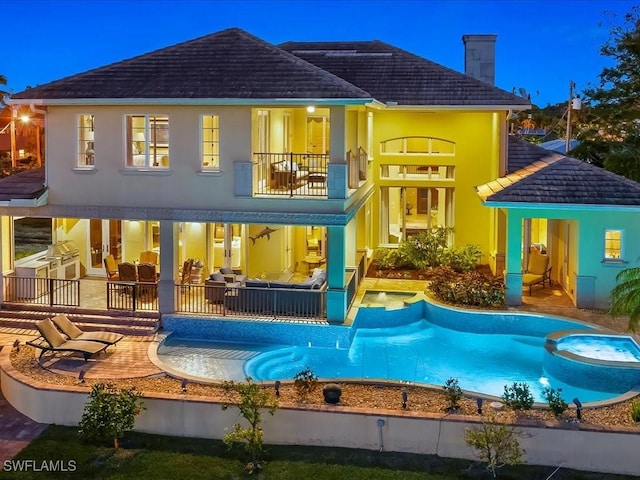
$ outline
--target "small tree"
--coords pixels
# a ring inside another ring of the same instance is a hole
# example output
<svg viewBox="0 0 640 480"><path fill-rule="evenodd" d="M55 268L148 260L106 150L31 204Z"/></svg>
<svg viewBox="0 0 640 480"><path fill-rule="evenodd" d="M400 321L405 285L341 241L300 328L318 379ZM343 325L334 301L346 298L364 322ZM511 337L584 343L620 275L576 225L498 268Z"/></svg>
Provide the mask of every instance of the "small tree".
<svg viewBox="0 0 640 480"><path fill-rule="evenodd" d="M493 418L478 426L466 429L465 432L465 440L468 445L474 449L474 453L479 460L487 464L487 469L495 479L497 476L497 470L505 465L514 465L524 463L522 456L527 452L520 448L519 439L527 437L523 432L509 425L501 424L497 424Z"/></svg>
<svg viewBox="0 0 640 480"><path fill-rule="evenodd" d="M119 448L119 440L125 432L132 429L135 423L135 419L145 408L141 398L141 394L134 387L119 390L111 383L98 383L93 386L79 425L79 435L87 441L101 443L109 441L113 441L114 448Z"/></svg>
<svg viewBox="0 0 640 480"><path fill-rule="evenodd" d="M459 385L458 379L452 377L447 379L443 387L444 395L449 404L446 411L451 412L455 412L459 410L459 401L463 398L463 394L462 390Z"/></svg>
<svg viewBox="0 0 640 480"><path fill-rule="evenodd" d="M230 432L226 433L223 439L224 443L230 446L242 444L252 460L247 464L247 472L255 473L262 469L261 456L263 449L262 411L266 409L269 414L273 415L278 407L277 399L271 397L267 391L247 377L245 383L238 383L231 381L224 383L224 387L228 395L236 394L239 398L237 404L233 403L240 411L241 416L248 422L249 427L245 428L239 423L234 424ZM231 406L233 402L229 401L222 404L222 409L225 410Z"/></svg>
<svg viewBox="0 0 640 480"><path fill-rule="evenodd" d="M543 394L547 401L550 409L555 416L561 415L568 407L567 402L563 399L562 394L562 388L555 389L547 387L543 389Z"/></svg>
<svg viewBox="0 0 640 480"><path fill-rule="evenodd" d="M505 385L502 397L503 402L509 407L514 410L528 410L533 406L534 398L530 391L528 384L525 382L513 382L512 386Z"/></svg>
<svg viewBox="0 0 640 480"><path fill-rule="evenodd" d="M294 377L294 386L298 400L302 402L306 401L311 393L312 393L316 390L318 383L317 375L307 366L305 369L297 373Z"/></svg>

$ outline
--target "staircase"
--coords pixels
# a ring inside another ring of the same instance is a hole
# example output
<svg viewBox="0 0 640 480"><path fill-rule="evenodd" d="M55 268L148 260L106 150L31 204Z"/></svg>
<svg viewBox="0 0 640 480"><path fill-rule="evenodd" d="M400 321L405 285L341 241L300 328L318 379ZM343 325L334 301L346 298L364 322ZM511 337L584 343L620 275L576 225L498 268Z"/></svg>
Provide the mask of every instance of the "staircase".
<svg viewBox="0 0 640 480"><path fill-rule="evenodd" d="M63 313L82 330L91 331L110 331L119 333L129 336L142 336L154 334L159 327L159 314L144 312L124 312L82 309L70 307L49 307L41 308L30 306L29 310L22 305L3 304L0 308L0 329L31 330L37 335L36 323L45 318L51 317L59 313ZM17 331L13 333L29 334L31 332Z"/></svg>

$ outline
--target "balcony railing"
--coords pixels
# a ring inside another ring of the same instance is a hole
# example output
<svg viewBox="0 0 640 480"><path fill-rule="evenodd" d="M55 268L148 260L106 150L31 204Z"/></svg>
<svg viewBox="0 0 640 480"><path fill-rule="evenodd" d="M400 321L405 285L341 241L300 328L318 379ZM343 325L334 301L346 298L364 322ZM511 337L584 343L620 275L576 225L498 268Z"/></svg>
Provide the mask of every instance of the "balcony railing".
<svg viewBox="0 0 640 480"><path fill-rule="evenodd" d="M325 319L326 292L324 290L244 287L233 287L202 285L176 285L176 310L181 313L212 314L224 316L279 319L277 318L314 320L321 321Z"/></svg>
<svg viewBox="0 0 640 480"><path fill-rule="evenodd" d="M4 302L36 305L55 306L79 306L80 302L80 280L73 280L18 276L3 276L4 298Z"/></svg>
<svg viewBox="0 0 640 480"><path fill-rule="evenodd" d="M367 152L362 148L360 146L356 152L349 150L347 153L347 158L349 173L348 175L349 181L348 185L350 189L355 189L359 187L361 181L365 181L367 178L367 167L368 157Z"/></svg>
<svg viewBox="0 0 640 480"><path fill-rule="evenodd" d="M260 195L297 196L304 196L327 197L327 184L329 155L325 154L299 153L253 153L253 160L257 167L257 178L255 193Z"/></svg>
<svg viewBox="0 0 640 480"><path fill-rule="evenodd" d="M107 281L107 309L129 311L133 312L138 311L158 311L158 284L151 282L119 282Z"/></svg>

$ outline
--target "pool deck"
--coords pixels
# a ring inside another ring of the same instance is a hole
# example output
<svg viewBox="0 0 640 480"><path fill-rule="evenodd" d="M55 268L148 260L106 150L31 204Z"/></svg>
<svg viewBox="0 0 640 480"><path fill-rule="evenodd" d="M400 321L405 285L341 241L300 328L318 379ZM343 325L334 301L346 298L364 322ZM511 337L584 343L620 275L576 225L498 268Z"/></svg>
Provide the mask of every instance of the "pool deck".
<svg viewBox="0 0 640 480"><path fill-rule="evenodd" d="M129 336L94 359L84 362L82 358L66 355L45 355L42 367L57 374L77 377L81 371L85 371L85 378L104 379L142 378L161 374L164 372L150 361L148 355L149 348L156 340L157 334L147 336ZM537 288L532 296L523 295L523 306L513 307L507 311L538 313L559 316L595 324L619 332L626 332L627 318L614 318L605 312L592 310L581 310L574 307L569 297L558 287L548 287L543 289ZM6 433L0 441L0 460L4 461L14 456L32 439L39 435L45 426L26 418L10 406L0 395L0 430ZM347 320L346 325L350 325L355 315L366 290L395 291L425 291L427 281L363 278ZM36 336L32 330L9 328L0 328L0 347L10 348L17 338L22 343ZM635 339L640 343L640 335L636 334Z"/></svg>

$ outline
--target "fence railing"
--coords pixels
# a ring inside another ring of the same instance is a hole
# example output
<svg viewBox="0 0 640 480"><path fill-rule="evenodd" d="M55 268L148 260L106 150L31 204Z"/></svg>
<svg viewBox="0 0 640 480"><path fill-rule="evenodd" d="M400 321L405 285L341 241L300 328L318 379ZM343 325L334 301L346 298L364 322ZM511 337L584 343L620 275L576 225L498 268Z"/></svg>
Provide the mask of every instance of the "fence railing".
<svg viewBox="0 0 640 480"><path fill-rule="evenodd" d="M80 280L75 280L19 276L4 276L3 280L4 296L3 301L7 303L13 303L52 306L80 306Z"/></svg>
<svg viewBox="0 0 640 480"><path fill-rule="evenodd" d="M327 184L329 155L325 154L299 153L253 153L253 160L257 167L255 193L263 195L292 196L327 196Z"/></svg>
<svg viewBox="0 0 640 480"><path fill-rule="evenodd" d="M158 311L158 284L151 282L121 282L107 281L107 309L113 310L136 311Z"/></svg>
<svg viewBox="0 0 640 480"><path fill-rule="evenodd" d="M295 318L315 320L324 320L326 313L326 294L325 290L305 289L270 288L246 287L233 287L206 285L176 285L176 311L183 313L210 314L225 316L259 318Z"/></svg>

